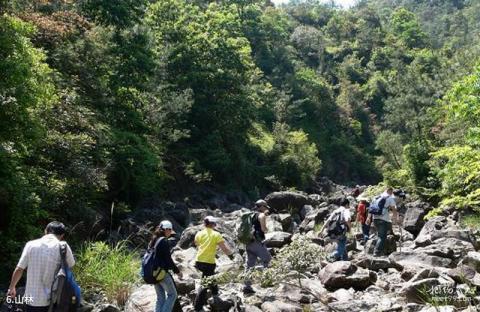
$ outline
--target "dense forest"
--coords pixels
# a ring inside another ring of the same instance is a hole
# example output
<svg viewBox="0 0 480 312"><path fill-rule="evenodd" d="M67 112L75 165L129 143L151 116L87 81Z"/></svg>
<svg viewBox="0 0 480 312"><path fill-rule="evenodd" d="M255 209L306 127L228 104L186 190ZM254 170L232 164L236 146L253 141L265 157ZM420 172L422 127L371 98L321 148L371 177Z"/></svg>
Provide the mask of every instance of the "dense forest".
<svg viewBox="0 0 480 312"><path fill-rule="evenodd" d="M380 181L415 192L437 204L439 208L480 209L480 0L362 0L349 10L312 0L292 0L289 4L276 7L268 0L0 0L0 227L1 263L12 269L25 240L36 236L49 219L60 219L72 226L83 220L85 227L94 223L98 214L108 214L113 202L120 211L134 210L143 199L153 196L168 198L185 196L200 186L223 190L241 190L253 197L278 189L308 190L321 175L343 184L376 183Z"/></svg>

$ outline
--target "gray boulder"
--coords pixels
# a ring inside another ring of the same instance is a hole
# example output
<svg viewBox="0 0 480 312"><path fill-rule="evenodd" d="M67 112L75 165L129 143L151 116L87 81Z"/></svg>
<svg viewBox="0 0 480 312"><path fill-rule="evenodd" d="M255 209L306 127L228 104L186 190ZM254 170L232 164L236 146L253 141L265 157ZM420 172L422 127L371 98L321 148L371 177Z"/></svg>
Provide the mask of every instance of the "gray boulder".
<svg viewBox="0 0 480 312"><path fill-rule="evenodd" d="M303 311L302 307L298 304L292 303L288 303L277 300L270 302L264 302L261 306L261 310L265 312L301 312Z"/></svg>
<svg viewBox="0 0 480 312"><path fill-rule="evenodd" d="M272 232L266 233L265 244L267 247L274 248L280 248L292 242L292 235L291 233L276 231L278 232Z"/></svg>
<svg viewBox="0 0 480 312"><path fill-rule="evenodd" d="M435 267L442 267L447 268L451 267L453 263L451 259L420 253L409 251L403 251L401 252L394 252L389 256L389 260L398 265L405 267L405 266L416 267L428 268Z"/></svg>
<svg viewBox="0 0 480 312"><path fill-rule="evenodd" d="M304 205L309 204L310 200L307 196L300 193L286 191L284 192L275 192L270 194L265 197L265 199L274 212L279 213L299 214Z"/></svg>
<svg viewBox="0 0 480 312"><path fill-rule="evenodd" d="M376 274L372 271L357 267L349 261L337 261L339 262L330 263L320 271L319 278L326 288L330 290L335 290L341 288L345 288L347 289L351 287L357 290L363 290L376 282Z"/></svg>
<svg viewBox="0 0 480 312"><path fill-rule="evenodd" d="M177 245L178 246L183 249L187 249L191 247L195 247L194 240L195 236L198 232L202 230L203 226L201 225L196 225L198 226L193 226L188 228L183 231Z"/></svg>
<svg viewBox="0 0 480 312"><path fill-rule="evenodd" d="M414 235L418 235L425 223L424 218L427 213L432 209L429 204L421 201L417 201L410 203L406 204L407 211L406 212L403 221L403 228Z"/></svg>
<svg viewBox="0 0 480 312"><path fill-rule="evenodd" d="M389 258L382 258L374 257L364 256L354 260L354 264L360 267L371 270L376 271L382 270L386 271L390 268L392 268L396 269L400 271L404 268L403 267L397 263L392 262Z"/></svg>
<svg viewBox="0 0 480 312"><path fill-rule="evenodd" d="M480 273L480 252L471 251L467 253L466 257L462 260L461 264L468 266L475 270L476 272Z"/></svg>

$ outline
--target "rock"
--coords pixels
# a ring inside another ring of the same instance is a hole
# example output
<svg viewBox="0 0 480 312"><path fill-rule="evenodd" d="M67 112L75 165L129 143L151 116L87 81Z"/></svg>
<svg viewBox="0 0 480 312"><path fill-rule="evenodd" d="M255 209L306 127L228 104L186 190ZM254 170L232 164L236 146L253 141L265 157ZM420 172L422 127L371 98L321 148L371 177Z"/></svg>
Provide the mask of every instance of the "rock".
<svg viewBox="0 0 480 312"><path fill-rule="evenodd" d="M480 273L480 252L479 252L472 251L468 252L466 256L462 261L461 263L468 266L472 268L477 272Z"/></svg>
<svg viewBox="0 0 480 312"><path fill-rule="evenodd" d="M219 312L228 311L237 304L238 306L239 300L237 297L233 298L230 296L225 294L221 294L217 296L214 296L208 299L208 303L211 309L211 311Z"/></svg>
<svg viewBox="0 0 480 312"><path fill-rule="evenodd" d="M134 215L134 219L138 221L153 221L156 225L163 219L169 219L172 221L174 220L183 227L186 227L190 222L190 213L188 207L185 203L181 202L176 203L169 201L161 201L158 199L153 198L145 201L139 205L139 209L135 211Z"/></svg>
<svg viewBox="0 0 480 312"><path fill-rule="evenodd" d="M434 241L434 244L442 247L439 249L451 249L453 252L453 259L457 260L464 257L471 251L475 251L474 245L472 243L454 238L447 237L445 238L441 238Z"/></svg>
<svg viewBox="0 0 480 312"><path fill-rule="evenodd" d="M336 299L336 301L342 302L346 301L350 301L354 299L352 292L342 288L341 288L337 290L332 294L332 297Z"/></svg>
<svg viewBox="0 0 480 312"><path fill-rule="evenodd" d="M181 295L186 295L195 290L195 280L191 279L182 279L180 280L175 280L175 282L178 294Z"/></svg>
<svg viewBox="0 0 480 312"><path fill-rule="evenodd" d="M110 304L101 304L101 305L94 307L93 311L91 312L120 312L120 310L117 306ZM155 301L156 299L156 294L155 296Z"/></svg>
<svg viewBox="0 0 480 312"><path fill-rule="evenodd" d="M300 216L301 220L305 219L306 216L310 214L314 211L314 209L312 205L304 205L300 211Z"/></svg>
<svg viewBox="0 0 480 312"><path fill-rule="evenodd" d="M438 216L431 219L425 224L415 240L416 246L421 247L427 246L434 243L437 240L441 239L452 238L466 242L470 243L472 246L476 246L476 241L470 230L463 230L458 228L454 221L450 219L443 216Z"/></svg>
<svg viewBox="0 0 480 312"><path fill-rule="evenodd" d="M396 252L392 253L389 257L390 261L391 261L397 265L403 266L403 267L407 266L427 268L434 267L442 267L449 268L453 263L451 259L435 256L408 251L403 252Z"/></svg>
<svg viewBox="0 0 480 312"><path fill-rule="evenodd" d="M266 236L265 243L266 246L272 248L280 248L290 243L291 243L292 234L290 233L276 231L278 232L270 232L265 235Z"/></svg>
<svg viewBox="0 0 480 312"><path fill-rule="evenodd" d="M283 229L282 224L278 221L277 216L278 215L273 215L269 218L267 218L267 228L269 232L274 232L279 231L279 232L283 231Z"/></svg>
<svg viewBox="0 0 480 312"><path fill-rule="evenodd" d="M467 280L472 281L478 273L474 269L468 266L464 265L460 265L455 268L449 270L447 273L455 282L460 283L464 283L466 279Z"/></svg>
<svg viewBox="0 0 480 312"><path fill-rule="evenodd" d="M275 192L270 194L265 197L265 199L274 212L279 213L299 214L304 205L309 204L309 198L304 195L299 193L286 191L287 192Z"/></svg>
<svg viewBox="0 0 480 312"><path fill-rule="evenodd" d="M245 311L246 312L261 312L263 311L259 308L253 305L247 304L246 303L244 307Z"/></svg>
<svg viewBox="0 0 480 312"><path fill-rule="evenodd" d="M437 256L437 257L453 259L455 258L455 254L453 250L447 245L434 244L436 245L431 245L424 247L419 248L415 248L413 251L417 253L420 253L428 255Z"/></svg>
<svg viewBox="0 0 480 312"><path fill-rule="evenodd" d="M424 219L423 219L426 214L432 209L429 204L421 201L414 201L416 202L406 204L407 210L403 220L403 228L414 235L418 235L425 223Z"/></svg>
<svg viewBox="0 0 480 312"><path fill-rule="evenodd" d="M330 263L320 271L319 276L321 281L327 289L332 290L343 288L349 288L351 287L357 290L363 290L374 283L376 280L376 275L374 272L360 268L354 265L349 261L337 261L339 262Z"/></svg>
<svg viewBox="0 0 480 312"><path fill-rule="evenodd" d="M449 306L436 306L426 307L419 311L420 312L454 312L458 310L455 308L457 307L448 305Z"/></svg>
<svg viewBox="0 0 480 312"><path fill-rule="evenodd" d="M303 310L300 305L292 303L288 303L277 300L270 302L264 302L261 306L261 310L264 312L302 312Z"/></svg>
<svg viewBox="0 0 480 312"><path fill-rule="evenodd" d="M289 214L279 214L278 217L281 224L284 232L292 232L293 228L293 220L291 215Z"/></svg>
<svg viewBox="0 0 480 312"><path fill-rule="evenodd" d="M354 264L360 267L371 270L376 271L382 270L386 271L390 268L392 268L396 269L400 271L404 268L403 267L397 263L392 262L389 258L380 258L376 257L362 256L364 257L357 258L354 262Z"/></svg>
<svg viewBox="0 0 480 312"><path fill-rule="evenodd" d="M385 255L389 255L397 250L397 243L394 235L388 235L384 245L384 248L383 252ZM368 254L372 254L374 253L374 249L377 241L377 237L375 236L367 241L366 245L367 251Z"/></svg>
<svg viewBox="0 0 480 312"><path fill-rule="evenodd" d="M155 309L156 297L156 293L153 285L142 285L142 286L134 290L131 294L125 306L125 312L133 312L154 311Z"/></svg>
<svg viewBox="0 0 480 312"><path fill-rule="evenodd" d="M196 225L198 226L193 226L188 228L183 231L181 236L177 244L177 246L178 246L183 249L187 249L191 247L195 247L194 240L196 233L203 229L203 225Z"/></svg>
<svg viewBox="0 0 480 312"><path fill-rule="evenodd" d="M407 284L401 288L400 293L402 296L406 297L407 302L424 303L429 295L430 290L436 286L440 285L439 279L435 278L429 278L418 281L405 283Z"/></svg>

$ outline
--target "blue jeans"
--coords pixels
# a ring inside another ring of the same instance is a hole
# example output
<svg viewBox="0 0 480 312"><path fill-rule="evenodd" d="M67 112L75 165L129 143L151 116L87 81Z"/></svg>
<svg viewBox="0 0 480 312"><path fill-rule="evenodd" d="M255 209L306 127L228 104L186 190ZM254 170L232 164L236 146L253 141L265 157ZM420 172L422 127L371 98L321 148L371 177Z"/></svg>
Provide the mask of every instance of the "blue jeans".
<svg viewBox="0 0 480 312"><path fill-rule="evenodd" d="M361 223L363 238L364 242L367 242L369 238L370 225L368 225L364 223L362 225Z"/></svg>
<svg viewBox="0 0 480 312"><path fill-rule="evenodd" d="M157 299L156 303L155 312L172 312L175 302L177 298L177 291L173 279L169 273L167 273L164 279L160 283L155 284L155 288L157 295Z"/></svg>
<svg viewBox="0 0 480 312"><path fill-rule="evenodd" d="M383 253L384 249L385 242L387 237L388 231L390 229L391 223L378 219L374 219L373 221L375 226L377 230L378 235L377 240L374 251L374 256L379 256Z"/></svg>
<svg viewBox="0 0 480 312"><path fill-rule="evenodd" d="M337 240L337 249L332 255L335 260L336 261L340 260L344 261L348 261L348 256L346 248L347 241L347 237L345 235L340 237Z"/></svg>

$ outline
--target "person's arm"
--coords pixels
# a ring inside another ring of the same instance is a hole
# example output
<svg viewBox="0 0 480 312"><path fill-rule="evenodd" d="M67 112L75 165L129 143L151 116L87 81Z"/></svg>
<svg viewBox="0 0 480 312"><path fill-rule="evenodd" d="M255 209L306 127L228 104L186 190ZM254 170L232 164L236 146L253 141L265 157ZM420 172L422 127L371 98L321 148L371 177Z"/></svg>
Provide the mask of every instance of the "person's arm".
<svg viewBox="0 0 480 312"><path fill-rule="evenodd" d="M391 206L392 212L392 219L393 223L398 224L396 225L401 225L397 222L399 222L399 218L398 213L396 206Z"/></svg>
<svg viewBox="0 0 480 312"><path fill-rule="evenodd" d="M268 229L267 228L266 221L266 217L265 213L260 213L258 217L262 231L265 233L267 233Z"/></svg>
<svg viewBox="0 0 480 312"><path fill-rule="evenodd" d="M231 255L233 254L233 250L224 242L226 241L222 241L218 243L218 245L223 252L227 255Z"/></svg>
<svg viewBox="0 0 480 312"><path fill-rule="evenodd" d="M164 264L165 267L162 269L171 269L173 272L178 274L180 272L177 266L174 262L171 256L171 253L169 244L167 239L165 238L161 238L161 240L158 244L156 252L160 261L160 263Z"/></svg>
<svg viewBox="0 0 480 312"><path fill-rule="evenodd" d="M24 270L23 268L17 266L14 271L12 275L10 284L7 292L7 296L14 297L16 296L16 286L23 274Z"/></svg>

